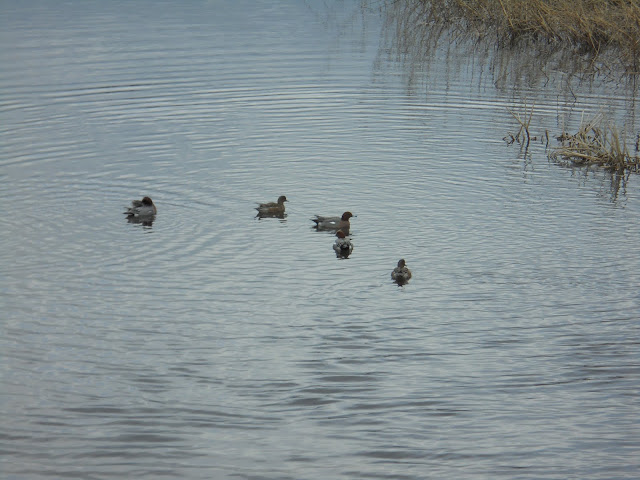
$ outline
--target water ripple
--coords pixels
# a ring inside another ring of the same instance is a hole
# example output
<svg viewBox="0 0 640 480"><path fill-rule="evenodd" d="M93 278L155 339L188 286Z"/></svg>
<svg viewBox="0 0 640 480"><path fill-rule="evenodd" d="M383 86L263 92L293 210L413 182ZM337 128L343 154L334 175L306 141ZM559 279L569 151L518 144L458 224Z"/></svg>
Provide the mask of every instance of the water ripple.
<svg viewBox="0 0 640 480"><path fill-rule="evenodd" d="M141 5L68 2L54 9L31 3L7 3L1 54L0 201L5 213L0 231L3 380L0 439L5 475L35 478L120 478L138 475L189 478L558 478L633 478L638 438L632 419L637 417L639 271L637 182L627 181L623 201L610 201L605 172L580 173L548 163L542 143L525 157L500 139L513 127L514 98L488 78L441 67L425 85L407 84L410 75L380 46L378 13L353 2L183 4L162 1ZM335 258L333 233L315 232L311 216L339 213L353 211L351 234L355 249L348 259ZM553 92L531 88L540 116L555 123L570 114ZM122 213L131 200L150 195L160 210L153 222L130 223ZM284 193L289 198L285 218L256 219L255 203L274 200ZM390 271L404 257L415 276L403 288L391 283ZM624 97L586 91L583 98L619 104Z"/></svg>

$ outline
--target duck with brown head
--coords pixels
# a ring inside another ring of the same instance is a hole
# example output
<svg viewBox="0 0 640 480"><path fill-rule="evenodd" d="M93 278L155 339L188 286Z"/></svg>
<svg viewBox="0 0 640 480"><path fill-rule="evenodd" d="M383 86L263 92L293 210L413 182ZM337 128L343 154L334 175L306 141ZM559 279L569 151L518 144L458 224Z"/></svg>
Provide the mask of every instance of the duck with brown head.
<svg viewBox="0 0 640 480"><path fill-rule="evenodd" d="M288 202L287 197L283 195L278 198L277 202L273 202L261 203L256 208L259 217L265 217L270 216L283 218L285 211L285 207L284 202Z"/></svg>
<svg viewBox="0 0 640 480"><path fill-rule="evenodd" d="M347 211L342 214L342 217L333 217L321 216L317 215L311 219L315 224L315 228L318 230L342 230L345 235L349 235L350 229L350 218L355 217L351 212Z"/></svg>
<svg viewBox="0 0 640 480"><path fill-rule="evenodd" d="M341 257L346 257L352 253L354 247L350 240L346 236L342 230L338 230L336 233L337 238L333 246L334 251Z"/></svg>

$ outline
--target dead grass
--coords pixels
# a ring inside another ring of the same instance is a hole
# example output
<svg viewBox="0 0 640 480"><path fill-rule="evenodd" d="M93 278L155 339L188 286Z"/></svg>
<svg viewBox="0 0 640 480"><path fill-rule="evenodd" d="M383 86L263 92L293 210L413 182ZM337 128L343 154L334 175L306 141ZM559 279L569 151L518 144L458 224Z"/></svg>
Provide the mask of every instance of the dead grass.
<svg viewBox="0 0 640 480"><path fill-rule="evenodd" d="M609 53L613 50L618 60L628 73L640 73L640 0L433 0L415 0L411 13L417 15L421 24L441 27L444 23L455 32L467 35L471 34L480 39L495 35L502 46L516 45L521 40L533 40L556 44L564 48L568 46L576 47L579 51L597 56L605 51Z"/></svg>
<svg viewBox="0 0 640 480"><path fill-rule="evenodd" d="M509 112L516 120L519 123L520 127L519 131L514 135L511 135L511 139L510 143L516 142L520 144L523 144L526 149L529 145L532 138L529 129L534 109L534 105L532 105L530 111L526 111L529 109L525 103L524 108L524 113L522 116L518 113L510 109Z"/></svg>
<svg viewBox="0 0 640 480"><path fill-rule="evenodd" d="M613 123L606 121L602 115L597 115L593 119L583 120L576 134L563 133L558 139L562 145L553 149L549 156L553 159L558 159L579 166L595 165L618 171L627 171L640 172L640 157L638 153L638 141L636 141L635 155L628 150L627 143Z"/></svg>

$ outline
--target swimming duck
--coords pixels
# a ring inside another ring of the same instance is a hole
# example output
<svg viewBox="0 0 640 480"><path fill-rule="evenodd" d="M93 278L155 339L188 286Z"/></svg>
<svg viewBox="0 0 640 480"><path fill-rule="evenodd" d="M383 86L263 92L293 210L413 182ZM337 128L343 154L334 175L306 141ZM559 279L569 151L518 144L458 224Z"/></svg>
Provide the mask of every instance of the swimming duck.
<svg viewBox="0 0 640 480"><path fill-rule="evenodd" d="M406 267L406 263L404 259L399 259L397 266L391 273L391 278L399 284L407 283L412 276L411 271Z"/></svg>
<svg viewBox="0 0 640 480"><path fill-rule="evenodd" d="M141 200L133 200L131 203L131 207L127 207L127 211L123 212L125 214L129 217L149 217L157 214L157 209L150 197L146 196Z"/></svg>
<svg viewBox="0 0 640 480"><path fill-rule="evenodd" d="M349 211L343 213L342 217L332 217L318 216L317 214L315 218L311 219L316 225L317 230L342 230L345 235L349 235L350 225L349 219L355 216Z"/></svg>
<svg viewBox="0 0 640 480"><path fill-rule="evenodd" d="M347 239L343 231L339 229L336 233L336 237L338 237L335 242L333 246L334 251L338 254L345 257L349 255L353 250L353 245L349 239Z"/></svg>
<svg viewBox="0 0 640 480"><path fill-rule="evenodd" d="M285 210L284 202L288 201L286 197L283 195L278 198L277 202L260 203L256 210L258 210L258 214L273 215L284 214Z"/></svg>

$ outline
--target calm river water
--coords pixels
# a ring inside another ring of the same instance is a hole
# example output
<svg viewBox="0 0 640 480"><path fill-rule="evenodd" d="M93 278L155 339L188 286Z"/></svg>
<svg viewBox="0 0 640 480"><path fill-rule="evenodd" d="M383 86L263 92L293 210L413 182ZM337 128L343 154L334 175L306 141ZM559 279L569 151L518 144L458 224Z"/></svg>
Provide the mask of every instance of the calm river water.
<svg viewBox="0 0 640 480"><path fill-rule="evenodd" d="M482 65L450 44L428 63L402 54L383 4L354 1L66 1L2 1L0 69L0 232L1 476L6 479L78 478L285 479L638 479L640 464L640 178L634 174L620 184L604 171L571 169L548 161L543 143L536 142L525 155L502 138L518 128L508 110L536 104L532 126L553 136L579 123L581 115L607 111L637 133L640 110L624 81L601 87L585 80L568 90L551 69L539 83L489 59ZM332 234L312 230L313 214L337 215L351 210L354 250L348 259L335 258ZM159 211L152 225L126 222L124 207L145 194L154 199ZM255 202L274 201L283 194L289 198L286 218L255 219ZM392 283L389 274L400 258L405 258L414 278L402 288Z"/></svg>

